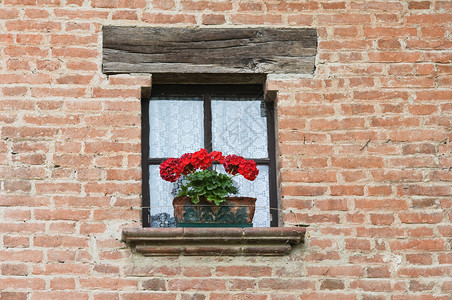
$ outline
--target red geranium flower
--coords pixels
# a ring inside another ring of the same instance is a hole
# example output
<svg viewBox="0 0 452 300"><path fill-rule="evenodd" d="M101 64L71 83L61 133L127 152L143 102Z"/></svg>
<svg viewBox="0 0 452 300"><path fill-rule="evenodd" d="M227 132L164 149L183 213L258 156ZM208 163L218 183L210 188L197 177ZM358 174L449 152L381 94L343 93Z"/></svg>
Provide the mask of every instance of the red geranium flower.
<svg viewBox="0 0 452 300"><path fill-rule="evenodd" d="M160 175L165 181L174 182L182 175L186 175L195 172L199 169L204 170L210 167L213 162L219 162L224 166L226 173L234 176L238 174L251 181L253 181L259 173L259 171L255 162L251 160L245 160L242 156L234 155L223 156L222 152L214 151L208 153L206 149L200 149L198 152L183 154L179 159L175 158L170 158L164 161L160 166Z"/></svg>
<svg viewBox="0 0 452 300"><path fill-rule="evenodd" d="M223 161L223 165L225 169L226 172L232 175L236 175L238 172L239 167L240 163L244 161L244 158L241 156L233 155L229 155L225 157Z"/></svg>
<svg viewBox="0 0 452 300"><path fill-rule="evenodd" d="M191 159L191 163L195 169L200 169L204 170L211 166L211 164L213 159L212 158L209 154L206 149L200 149L200 150L192 154Z"/></svg>
<svg viewBox="0 0 452 300"><path fill-rule="evenodd" d="M253 181L254 181L259 173L259 171L255 162L251 160L245 160L241 162L239 166L238 172L248 180Z"/></svg>
<svg viewBox="0 0 452 300"><path fill-rule="evenodd" d="M163 179L167 181L174 182L180 177L182 169L181 168L179 163L179 159L171 158L169 158L161 164L159 168L160 170L160 175Z"/></svg>
<svg viewBox="0 0 452 300"><path fill-rule="evenodd" d="M186 175L195 171L197 169L192 165L191 161L192 155L191 153L187 153L183 155L182 155L179 160L179 163L182 170L181 173L184 175Z"/></svg>
<svg viewBox="0 0 452 300"><path fill-rule="evenodd" d="M220 163L223 163L224 159L224 157L222 153L223 152L213 151L210 154L210 155L213 161L216 161Z"/></svg>

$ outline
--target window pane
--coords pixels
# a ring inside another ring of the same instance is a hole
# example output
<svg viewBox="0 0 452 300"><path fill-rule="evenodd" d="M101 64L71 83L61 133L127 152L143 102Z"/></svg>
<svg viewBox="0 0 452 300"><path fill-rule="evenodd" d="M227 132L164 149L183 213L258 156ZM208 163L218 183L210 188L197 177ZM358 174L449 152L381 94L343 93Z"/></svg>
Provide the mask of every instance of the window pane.
<svg viewBox="0 0 452 300"><path fill-rule="evenodd" d="M235 196L252 197L257 198L256 205L255 214L253 220L253 227L270 227L270 216L269 211L270 207L269 198L269 190L268 186L269 180L269 167L265 165L258 165L259 173L257 177L254 181L250 181L246 179L242 176L237 176L232 179L236 184L239 194L230 196ZM221 166L216 166L216 171L224 173L224 168Z"/></svg>
<svg viewBox="0 0 452 300"><path fill-rule="evenodd" d="M270 227L270 218L269 209L270 205L269 200L269 190L268 186L269 180L269 170L268 166L261 165L258 166L259 174L254 181L250 181L245 179L241 176L236 176L234 179L238 186L239 192L238 196L254 197L257 198L256 205L255 215L253 219L253 227Z"/></svg>
<svg viewBox="0 0 452 300"><path fill-rule="evenodd" d="M165 181L160 177L159 170L159 165L151 165L149 169L150 198L151 227L175 227L174 214L172 202L177 193L176 188L178 184Z"/></svg>
<svg viewBox="0 0 452 300"><path fill-rule="evenodd" d="M212 141L214 150L223 152L225 154L235 154L250 158L268 158L267 133L267 119L265 113L265 108L262 100L249 100L245 99L237 100L222 98L212 98Z"/></svg>
<svg viewBox="0 0 452 300"><path fill-rule="evenodd" d="M158 158L171 157L178 157L184 153L197 151L204 146L204 128L203 99L200 97L183 98L179 97L166 97L165 99L157 98L152 98L149 104L149 130L150 134L149 139L149 143L150 147L149 152L150 157Z"/></svg>

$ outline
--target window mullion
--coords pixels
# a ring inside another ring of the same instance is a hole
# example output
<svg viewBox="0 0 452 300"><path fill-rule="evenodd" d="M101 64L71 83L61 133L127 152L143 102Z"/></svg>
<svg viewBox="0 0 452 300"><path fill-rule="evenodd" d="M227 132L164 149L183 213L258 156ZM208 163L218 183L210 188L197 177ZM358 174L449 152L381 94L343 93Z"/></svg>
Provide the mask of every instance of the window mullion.
<svg viewBox="0 0 452 300"><path fill-rule="evenodd" d="M208 91L203 94L204 102L204 145L205 149L209 152L213 151L212 147L212 121L211 100L211 95Z"/></svg>

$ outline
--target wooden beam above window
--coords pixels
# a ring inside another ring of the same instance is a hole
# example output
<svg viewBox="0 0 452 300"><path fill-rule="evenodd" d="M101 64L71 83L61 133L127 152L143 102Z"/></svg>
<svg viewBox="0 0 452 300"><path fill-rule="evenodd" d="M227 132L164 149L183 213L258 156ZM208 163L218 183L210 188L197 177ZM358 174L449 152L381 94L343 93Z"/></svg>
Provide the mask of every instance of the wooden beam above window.
<svg viewBox="0 0 452 300"><path fill-rule="evenodd" d="M317 33L316 29L294 28L168 28L103 26L103 72L107 74L130 73L174 73L247 74L312 74L315 68L314 64L317 51Z"/></svg>

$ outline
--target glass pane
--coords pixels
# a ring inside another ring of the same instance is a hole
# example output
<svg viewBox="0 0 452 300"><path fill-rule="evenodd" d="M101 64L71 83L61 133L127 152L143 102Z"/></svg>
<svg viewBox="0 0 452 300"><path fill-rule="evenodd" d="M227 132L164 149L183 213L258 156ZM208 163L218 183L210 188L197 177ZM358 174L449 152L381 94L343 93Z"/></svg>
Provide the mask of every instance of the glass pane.
<svg viewBox="0 0 452 300"><path fill-rule="evenodd" d="M237 184L239 191L239 196L253 197L257 198L256 205L255 215L253 221L253 227L270 227L270 218L269 209L270 205L269 200L269 170L268 166L258 166L259 174L254 181L250 181L245 179L241 176L234 177L234 181L238 183Z"/></svg>
<svg viewBox="0 0 452 300"><path fill-rule="evenodd" d="M151 165L149 169L150 198L151 227L175 227L175 221L173 215L174 211L173 210L172 201L177 193L177 183L173 183L165 181L160 177L159 170L159 165Z"/></svg>
<svg viewBox="0 0 452 300"><path fill-rule="evenodd" d="M255 214L253 220L253 227L270 227L270 216L269 187L269 167L265 165L258 165L259 173L257 177L254 181L250 181L246 179L241 176L236 176L233 180L236 184L239 193L236 195L231 196L235 196L252 197L257 198L256 205ZM218 172L224 173L224 169L220 164L215 167Z"/></svg>
<svg viewBox="0 0 452 300"><path fill-rule="evenodd" d="M235 154L250 158L268 158L267 133L267 119L265 115L265 108L261 100L244 99L238 100L223 98L212 98L212 128L213 150L220 151L224 154Z"/></svg>
<svg viewBox="0 0 452 300"><path fill-rule="evenodd" d="M150 157L158 158L171 157L178 157L184 153L197 151L204 146L204 128L203 99L200 97L183 98L179 97L168 97L164 99L152 98L149 104L149 120L150 130L149 143L150 147L149 152Z"/></svg>

